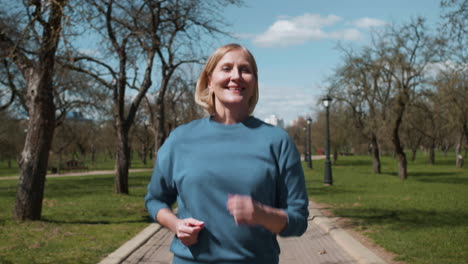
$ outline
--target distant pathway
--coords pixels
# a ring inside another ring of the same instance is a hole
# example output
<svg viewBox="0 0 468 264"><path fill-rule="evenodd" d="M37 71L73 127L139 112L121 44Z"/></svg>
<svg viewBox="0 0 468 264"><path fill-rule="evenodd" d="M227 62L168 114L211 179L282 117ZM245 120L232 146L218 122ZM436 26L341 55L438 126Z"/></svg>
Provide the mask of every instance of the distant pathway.
<svg viewBox="0 0 468 264"><path fill-rule="evenodd" d="M51 178L64 177L77 176L98 175L103 175L114 174L116 170L94 170L96 171L91 171L83 172L85 171L69 173L48 174L47 173L46 178ZM154 169L149 168L147 169L130 169L129 172L142 172L151 171ZM0 177L0 180L14 180L19 178L19 176L8 176L4 177ZM312 155L312 160L318 160L325 159L325 155Z"/></svg>
<svg viewBox="0 0 468 264"><path fill-rule="evenodd" d="M51 174L47 174L46 177L47 178L70 177L78 176L99 175L105 175L114 174L116 170L95 170L97 171L92 171L82 172L84 171L79 172L67 173ZM146 172L151 171L153 170L149 168L147 169L130 169L129 172ZM0 177L0 180L14 180L19 178L19 176L9 176L5 177Z"/></svg>

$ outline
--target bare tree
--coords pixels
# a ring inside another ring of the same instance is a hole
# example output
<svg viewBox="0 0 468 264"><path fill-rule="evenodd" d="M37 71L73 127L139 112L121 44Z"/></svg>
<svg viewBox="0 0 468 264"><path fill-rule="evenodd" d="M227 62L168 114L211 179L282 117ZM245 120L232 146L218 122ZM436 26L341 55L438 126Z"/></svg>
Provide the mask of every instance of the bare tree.
<svg viewBox="0 0 468 264"><path fill-rule="evenodd" d="M306 155L307 151L307 121L305 117L301 116L299 116L294 123L287 127L286 126L286 130L295 143L296 147L300 153L304 155L304 159L308 158L307 157Z"/></svg>
<svg viewBox="0 0 468 264"><path fill-rule="evenodd" d="M133 149L135 149L140 159L145 166L147 163L147 158L153 156L150 152L154 151L154 141L155 137L151 130L151 127L149 119L150 114L146 112L147 108L141 106L135 119L135 123L133 127L132 126L131 136L133 139L132 141L134 146Z"/></svg>
<svg viewBox="0 0 468 264"><path fill-rule="evenodd" d="M438 76L435 82L437 93L443 107L444 115L446 117L451 128L456 134L456 150L457 166L460 167L463 165L463 160L462 149L468 140L468 85L467 76L468 72L466 67L461 66L459 69L447 69L446 71L442 71Z"/></svg>
<svg viewBox="0 0 468 264"><path fill-rule="evenodd" d="M70 68L90 75L110 91L112 100L114 125L117 137L116 148L116 174L114 184L116 193L128 194L128 169L130 165L130 155L129 132L140 104L153 83L153 69L155 65L159 66L159 90L156 100L158 127L157 145L161 145L167 135L163 128L166 118L164 99L168 89L170 80L176 70L183 64L198 62L199 58L192 47L197 37L206 33L219 32L218 26L221 20L217 20L216 16L219 12L208 13L212 9L206 1L196 0L158 0L122 1L86 0L92 9L88 17L88 26L101 36L105 53L102 57L94 56L78 55L71 58L72 64L67 64ZM219 0L215 3L234 3L238 1ZM131 100L127 98L129 90L133 90Z"/></svg>
<svg viewBox="0 0 468 264"><path fill-rule="evenodd" d="M468 60L467 48L468 44L468 0L440 0L441 12L441 18L444 20L439 30L440 30L441 35L447 39L447 46L449 50L448 54L451 59L457 61L462 64Z"/></svg>
<svg viewBox="0 0 468 264"><path fill-rule="evenodd" d="M39 220L41 216L46 171L55 125L55 108L53 94L53 81L55 57L62 27L62 20L64 16L64 10L67 0L55 0L53 1L31 1L25 2L25 6L27 18L23 23L0 30L0 48L1 56L13 62L23 75L27 90L27 101L29 113L29 121L26 139L20 162L21 169L14 212L15 217L20 220ZM20 25L25 25L21 31L14 30ZM8 19L3 16L2 21Z"/></svg>
<svg viewBox="0 0 468 264"><path fill-rule="evenodd" d="M422 146L429 150L429 164L435 164L435 151L437 144L443 136L448 136L442 134L444 131L444 125L447 121L442 117L441 106L435 93L431 91L425 91L417 98L408 109L402 128L402 137L404 142L412 151L412 155L411 160L415 160L417 150Z"/></svg>
<svg viewBox="0 0 468 264"><path fill-rule="evenodd" d="M384 34L377 47L377 53L383 62L383 71L390 77L387 82L391 83L391 94L392 98L390 123L391 127L392 142L398 159L398 174L402 180L407 178L407 159L400 136L400 128L402 125L403 119L408 107L416 96L424 81L424 74L427 65L434 60L437 53L437 39L426 33L429 31L424 27L424 18L420 18L400 27L391 26L388 33Z"/></svg>
<svg viewBox="0 0 468 264"><path fill-rule="evenodd" d="M164 100L165 118L164 126L160 128L157 109L158 109L156 100L159 95L159 91L153 96L148 97L145 105L147 109L146 112L149 117L151 125L151 130L154 134L155 139L158 139L159 130L163 129L166 136L175 128L179 125L201 117L205 115L203 109L194 102L194 92L195 82L193 77L191 74L184 71L178 71L172 79L170 83Z"/></svg>
<svg viewBox="0 0 468 264"><path fill-rule="evenodd" d="M439 30L441 35L445 37L445 57L446 61L445 65L447 69L438 77L437 86L440 93L448 107L450 104L449 114L449 118L454 124L453 129L457 131L456 156L456 160L457 167L463 166L463 157L461 150L464 144L468 144L467 125L466 112L468 108L466 105L467 69L467 63L468 57L467 53L468 39L468 28L467 24L468 18L468 0L440 0L441 12L441 16L443 23ZM465 100L460 107L460 100Z"/></svg>
<svg viewBox="0 0 468 264"><path fill-rule="evenodd" d="M383 62L374 52L371 48L365 47L360 54L353 54L353 52L342 49L345 54L345 58L344 65L337 69L334 78L331 91L338 101L345 102L349 109L355 126L361 135L368 140L373 164L373 169L374 173L381 173L380 150L379 138L381 133L382 122L387 119L388 106L390 98L391 87L386 78L387 73L383 69Z"/></svg>

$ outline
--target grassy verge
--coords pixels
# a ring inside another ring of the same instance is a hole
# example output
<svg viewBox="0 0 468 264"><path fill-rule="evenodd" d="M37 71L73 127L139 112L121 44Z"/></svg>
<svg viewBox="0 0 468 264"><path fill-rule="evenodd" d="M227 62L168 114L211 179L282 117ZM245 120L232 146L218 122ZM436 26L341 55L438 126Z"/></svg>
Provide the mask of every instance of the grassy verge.
<svg viewBox="0 0 468 264"><path fill-rule="evenodd" d="M17 185L17 181L9 180L0 181L0 238L0 263L96 263L105 256L142 230L148 223L147 213L144 208L143 199L151 173L131 173L130 178L130 196L113 194L113 176L98 176L51 178L47 180L43 205L43 217L41 221L27 222L21 223L12 219L12 213Z"/></svg>
<svg viewBox="0 0 468 264"><path fill-rule="evenodd" d="M0 177L12 176L16 176L19 175L19 169L17 164L14 160L10 162L10 166L11 166L9 169L8 162L4 160L0 160Z"/></svg>
<svg viewBox="0 0 468 264"><path fill-rule="evenodd" d="M397 162L391 158L383 158L383 173L379 175L373 174L370 158L366 157L341 157L333 166L334 186L329 187L323 186L323 161L314 162L314 169L310 170L304 167L310 197L315 201L330 204L335 215L351 219L358 229L378 244L390 251L398 255L397 259L410 263L467 263L468 254L468 173L463 169L455 169L455 160L438 156L436 165L429 165L424 157L408 163L409 178L403 182L397 175Z"/></svg>

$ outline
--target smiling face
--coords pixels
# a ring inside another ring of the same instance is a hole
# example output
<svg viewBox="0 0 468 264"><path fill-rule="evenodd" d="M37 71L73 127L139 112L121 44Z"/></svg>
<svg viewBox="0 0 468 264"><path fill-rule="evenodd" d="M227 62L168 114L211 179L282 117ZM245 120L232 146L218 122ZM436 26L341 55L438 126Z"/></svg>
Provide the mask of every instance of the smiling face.
<svg viewBox="0 0 468 264"><path fill-rule="evenodd" d="M210 93L214 94L214 101L218 112L219 107L237 111L249 111L249 102L253 96L257 87L257 80L247 52L242 49L235 49L226 53L217 63L208 81L208 86Z"/></svg>

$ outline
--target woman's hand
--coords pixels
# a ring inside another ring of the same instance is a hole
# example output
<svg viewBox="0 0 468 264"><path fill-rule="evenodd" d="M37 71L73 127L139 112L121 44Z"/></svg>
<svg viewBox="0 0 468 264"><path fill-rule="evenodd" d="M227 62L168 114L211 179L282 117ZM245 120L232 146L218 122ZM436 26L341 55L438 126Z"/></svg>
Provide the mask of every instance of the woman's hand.
<svg viewBox="0 0 468 264"><path fill-rule="evenodd" d="M234 218L236 224L241 224L254 225L259 224L257 220L260 208L260 204L252 199L250 196L236 195L228 195L227 207L229 211Z"/></svg>
<svg viewBox="0 0 468 264"><path fill-rule="evenodd" d="M204 222L197 220L193 218L188 218L184 219L178 219L175 226L175 233L178 238L184 245L189 246L197 243L198 241L198 236L199 232L203 229L204 225Z"/></svg>
<svg viewBox="0 0 468 264"><path fill-rule="evenodd" d="M227 206L228 210L234 218L236 224L259 225L276 234L280 233L285 227L287 225L288 217L285 211L281 209L268 206L254 200L250 196L238 195L230 195L228 197Z"/></svg>

